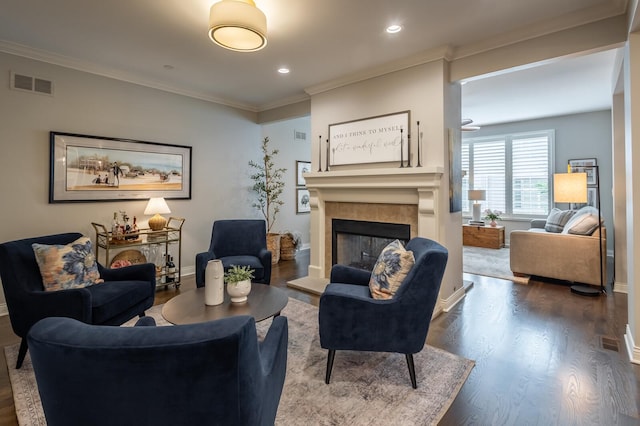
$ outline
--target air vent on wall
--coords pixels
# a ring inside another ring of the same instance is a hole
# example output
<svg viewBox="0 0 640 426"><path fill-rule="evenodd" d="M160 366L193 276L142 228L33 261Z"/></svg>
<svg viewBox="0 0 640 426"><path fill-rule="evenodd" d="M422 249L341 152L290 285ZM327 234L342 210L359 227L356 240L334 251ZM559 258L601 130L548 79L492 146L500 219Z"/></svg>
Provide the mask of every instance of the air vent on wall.
<svg viewBox="0 0 640 426"><path fill-rule="evenodd" d="M306 141L306 134L307 133L295 130L294 131L294 139L297 140Z"/></svg>
<svg viewBox="0 0 640 426"><path fill-rule="evenodd" d="M17 73L11 71L11 88L17 90L48 95L53 95L53 82L49 80Z"/></svg>

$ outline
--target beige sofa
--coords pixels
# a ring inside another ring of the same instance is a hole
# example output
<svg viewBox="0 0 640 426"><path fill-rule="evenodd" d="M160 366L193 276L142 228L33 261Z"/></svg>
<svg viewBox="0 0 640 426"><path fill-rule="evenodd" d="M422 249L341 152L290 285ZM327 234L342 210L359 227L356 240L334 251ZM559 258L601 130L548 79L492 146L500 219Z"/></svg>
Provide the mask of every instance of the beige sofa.
<svg viewBox="0 0 640 426"><path fill-rule="evenodd" d="M533 220L531 230L518 230L510 232L510 267L514 275L532 275L593 285L600 285L600 271L599 267L600 255L598 250L599 238L598 229L591 236L547 232L544 228L545 220ZM603 276L606 283L606 229L602 226L602 258Z"/></svg>

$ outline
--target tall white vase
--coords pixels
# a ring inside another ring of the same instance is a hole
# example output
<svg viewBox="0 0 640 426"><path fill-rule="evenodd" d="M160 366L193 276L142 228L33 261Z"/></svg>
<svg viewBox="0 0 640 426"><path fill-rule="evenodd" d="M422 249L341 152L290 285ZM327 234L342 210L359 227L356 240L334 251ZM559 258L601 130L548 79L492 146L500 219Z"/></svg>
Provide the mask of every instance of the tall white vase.
<svg viewBox="0 0 640 426"><path fill-rule="evenodd" d="M205 304L210 306L222 304L224 299L224 269L221 260L212 260L207 263L205 271Z"/></svg>

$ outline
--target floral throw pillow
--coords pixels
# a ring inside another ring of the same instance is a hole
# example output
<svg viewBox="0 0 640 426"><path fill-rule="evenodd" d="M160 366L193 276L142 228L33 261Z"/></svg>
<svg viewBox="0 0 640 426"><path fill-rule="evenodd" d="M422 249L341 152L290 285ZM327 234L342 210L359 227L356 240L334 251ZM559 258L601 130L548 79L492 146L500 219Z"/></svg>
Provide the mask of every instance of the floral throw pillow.
<svg viewBox="0 0 640 426"><path fill-rule="evenodd" d="M32 246L43 280L44 291L54 291L66 289L86 287L104 281L100 278L95 256L93 252L91 240L87 237L82 237L66 245L47 245L35 243Z"/></svg>
<svg viewBox="0 0 640 426"><path fill-rule="evenodd" d="M384 248L380 254L376 263L373 269L369 284L371 294L374 299L391 299L394 295L413 266L415 262L413 252L407 251L399 240L395 240Z"/></svg>

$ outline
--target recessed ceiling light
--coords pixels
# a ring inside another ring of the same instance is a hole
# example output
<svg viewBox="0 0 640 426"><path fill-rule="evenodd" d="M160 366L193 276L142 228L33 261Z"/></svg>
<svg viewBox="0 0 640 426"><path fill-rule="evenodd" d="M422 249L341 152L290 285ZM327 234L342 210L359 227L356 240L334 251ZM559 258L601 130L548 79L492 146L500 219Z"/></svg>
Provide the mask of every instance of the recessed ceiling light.
<svg viewBox="0 0 640 426"><path fill-rule="evenodd" d="M284 67L281 68L279 68L278 71L280 74L287 74L291 71L288 68Z"/></svg>
<svg viewBox="0 0 640 426"><path fill-rule="evenodd" d="M387 33L394 34L400 32L402 29L403 28L399 25L392 25L388 27L387 26L386 31Z"/></svg>

